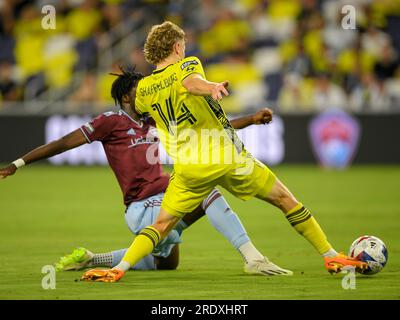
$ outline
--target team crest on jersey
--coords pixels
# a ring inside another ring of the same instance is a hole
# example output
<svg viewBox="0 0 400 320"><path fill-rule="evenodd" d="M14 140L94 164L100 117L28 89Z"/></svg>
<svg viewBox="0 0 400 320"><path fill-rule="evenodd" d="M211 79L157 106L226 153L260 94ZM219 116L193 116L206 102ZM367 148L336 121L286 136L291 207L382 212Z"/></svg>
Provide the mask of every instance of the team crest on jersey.
<svg viewBox="0 0 400 320"><path fill-rule="evenodd" d="M130 148L135 147L139 145L147 144L151 144L158 143L159 140L158 135L157 129L151 126L146 136L139 136L135 138L132 137L130 140L130 144L128 147ZM132 131L134 130L132 129L131 129Z"/></svg>
<svg viewBox="0 0 400 320"><path fill-rule="evenodd" d="M181 66L182 71L183 70L187 67L191 65L198 65L198 62L195 60L192 60L184 62Z"/></svg>
<svg viewBox="0 0 400 320"><path fill-rule="evenodd" d="M327 167L338 168L343 168L349 165L354 157L357 149L360 133L360 126L356 119L355 119L343 111L327 111L314 118L310 124L309 131L313 149L316 156L321 164Z"/></svg>

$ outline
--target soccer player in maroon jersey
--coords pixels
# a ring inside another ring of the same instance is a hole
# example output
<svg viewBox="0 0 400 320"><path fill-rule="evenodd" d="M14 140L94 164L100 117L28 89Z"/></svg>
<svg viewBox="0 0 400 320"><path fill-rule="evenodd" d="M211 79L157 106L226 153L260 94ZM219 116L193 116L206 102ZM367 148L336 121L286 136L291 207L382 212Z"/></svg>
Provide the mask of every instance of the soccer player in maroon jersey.
<svg viewBox="0 0 400 320"><path fill-rule="evenodd" d="M137 82L144 76L139 73L122 69L112 87L112 96L121 108L118 112L107 112L98 116L78 129L57 140L33 150L0 171L0 179L14 174L20 166L44 159L94 141L100 141L103 145L109 164L113 171L121 188L126 209L125 219L129 228L134 234L138 234L144 227L154 222L159 212L164 192L168 185L169 175L164 173L158 158L158 138L154 123L151 118L141 118L136 112L134 106ZM244 271L250 274L277 275L291 275L291 271L276 267L271 271L272 263L255 248L236 214L232 210L216 188L194 212L185 216L163 241L155 249L152 254L142 259L133 269L176 269L179 259L178 245L183 230L206 214L214 227L228 239L244 258ZM119 263L125 253L126 248L106 253L95 254L84 248L78 248L69 255L61 258L56 265L58 270L78 270L86 267L103 266L113 267ZM264 124L272 121L272 111L266 108L252 115L230 121L235 129L240 129L253 124Z"/></svg>

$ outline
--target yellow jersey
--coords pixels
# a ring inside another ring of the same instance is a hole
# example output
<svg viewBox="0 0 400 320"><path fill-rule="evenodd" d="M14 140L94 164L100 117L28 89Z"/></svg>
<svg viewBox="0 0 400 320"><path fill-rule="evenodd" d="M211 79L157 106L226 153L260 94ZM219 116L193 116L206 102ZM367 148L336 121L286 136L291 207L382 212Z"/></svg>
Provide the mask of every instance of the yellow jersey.
<svg viewBox="0 0 400 320"><path fill-rule="evenodd" d="M190 56L164 68L153 71L153 73L139 81L136 93L135 107L140 114L148 114L155 120L160 140L167 152L174 162L175 173L187 177L190 181L216 178L231 169L234 164L246 154L243 144L237 136L220 104L209 96L198 96L189 93L182 83L185 78L193 74L199 74L205 79L204 71L200 60L196 57Z"/></svg>

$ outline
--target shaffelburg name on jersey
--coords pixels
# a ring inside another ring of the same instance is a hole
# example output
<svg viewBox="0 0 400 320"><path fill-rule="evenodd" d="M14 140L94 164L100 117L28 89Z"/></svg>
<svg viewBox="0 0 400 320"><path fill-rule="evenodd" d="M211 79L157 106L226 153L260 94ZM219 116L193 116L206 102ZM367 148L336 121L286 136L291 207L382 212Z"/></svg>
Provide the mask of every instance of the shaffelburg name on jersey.
<svg viewBox="0 0 400 320"><path fill-rule="evenodd" d="M172 73L169 77L164 79L161 81L154 83L149 86L141 88L140 89L140 94L143 96L151 95L152 94L159 91L169 87L172 86L173 83L178 80L176 73Z"/></svg>

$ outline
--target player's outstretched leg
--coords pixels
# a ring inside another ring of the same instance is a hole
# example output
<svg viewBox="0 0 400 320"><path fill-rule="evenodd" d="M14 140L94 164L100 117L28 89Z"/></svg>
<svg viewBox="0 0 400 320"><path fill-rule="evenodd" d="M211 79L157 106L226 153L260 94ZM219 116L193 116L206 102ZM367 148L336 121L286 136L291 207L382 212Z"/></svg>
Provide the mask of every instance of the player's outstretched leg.
<svg viewBox="0 0 400 320"><path fill-rule="evenodd" d="M81 247L72 251L72 253L67 255L60 258L59 261L55 263L56 271L66 271L81 270L87 267L91 267L95 254L85 248ZM99 266L104 266L104 264L99 264Z"/></svg>
<svg viewBox="0 0 400 320"><path fill-rule="evenodd" d="M62 257L55 263L56 271L78 271L86 268L101 267L115 267L121 261L127 250L128 249L122 249L104 253L94 253L85 248L81 247L72 251L72 253ZM155 257L148 255L143 258L135 265L130 269L137 270L155 270L157 262Z"/></svg>
<svg viewBox="0 0 400 320"><path fill-rule="evenodd" d="M179 244L175 244L172 248L170 254L166 257L154 256L151 254L146 256L133 266L130 268L133 270L147 271L148 270L174 270L178 267L179 261ZM107 253L112 255L112 264L106 266L113 267L118 265L122 260L126 253L128 249L121 249ZM102 266L100 265L92 265L95 266Z"/></svg>
<svg viewBox="0 0 400 320"><path fill-rule="evenodd" d="M165 209L161 208L160 213L154 224L146 227L138 234L131 245L126 252L121 262L114 268L106 270L101 270L105 272L96 272L99 270L90 270L84 273L80 280L110 282L115 282L122 278L126 271L136 264L144 257L150 254L160 241L164 239L175 226L180 219L181 218L169 214Z"/></svg>
<svg viewBox="0 0 400 320"><path fill-rule="evenodd" d="M326 269L331 273L336 273L341 271L344 266L352 266L363 271L367 267L364 262L358 261L339 253L335 251L330 243L329 243L325 234L316 220L311 214L309 210L300 203L296 199L282 182L277 178L271 190L260 192L257 197L270 203L282 210L286 218L294 229L311 243L320 254L324 257Z"/></svg>
<svg viewBox="0 0 400 320"><path fill-rule="evenodd" d="M226 200L216 188L203 202L202 206L210 222L216 230L218 230L240 253L244 260L244 272L248 274L272 276L273 275L293 275L292 271L281 268L273 263L266 257L262 255L252 243L244 227L235 212L230 207Z"/></svg>

